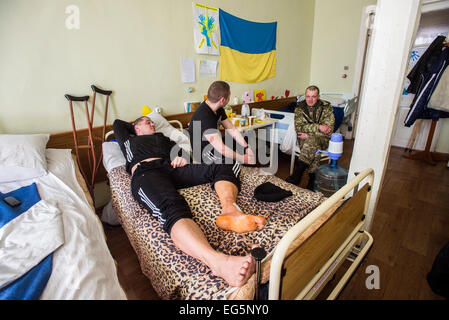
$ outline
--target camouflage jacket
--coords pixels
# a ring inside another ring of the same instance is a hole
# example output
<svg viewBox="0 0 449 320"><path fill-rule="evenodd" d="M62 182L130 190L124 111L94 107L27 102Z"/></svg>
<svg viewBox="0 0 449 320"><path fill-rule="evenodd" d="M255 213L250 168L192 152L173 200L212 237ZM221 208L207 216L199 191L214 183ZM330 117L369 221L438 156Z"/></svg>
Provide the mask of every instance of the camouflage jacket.
<svg viewBox="0 0 449 320"><path fill-rule="evenodd" d="M323 133L318 129L319 125L328 125L333 131L335 119L334 120L333 109L329 102L321 100L318 100L315 106L311 107L307 106L306 101L303 101L298 104L295 109L295 126L296 132L300 132L305 133L309 135L321 136L330 139L331 133L327 135Z"/></svg>

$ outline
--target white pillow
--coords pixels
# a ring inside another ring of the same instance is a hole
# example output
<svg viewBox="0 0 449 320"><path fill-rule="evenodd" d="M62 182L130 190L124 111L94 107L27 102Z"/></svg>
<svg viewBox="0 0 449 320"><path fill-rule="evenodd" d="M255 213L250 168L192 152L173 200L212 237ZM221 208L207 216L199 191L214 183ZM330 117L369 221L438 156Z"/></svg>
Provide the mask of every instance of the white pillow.
<svg viewBox="0 0 449 320"><path fill-rule="evenodd" d="M168 121L160 114L155 112L151 112L150 114L146 115L149 118L154 122L155 126L155 131L164 133L163 132L171 129L168 127L172 127L174 129Z"/></svg>
<svg viewBox="0 0 449 320"><path fill-rule="evenodd" d="M342 98L329 96L325 95L321 95L320 98L322 100L328 101L332 106L336 106L336 107L345 103L346 102L345 99Z"/></svg>
<svg viewBox="0 0 449 320"><path fill-rule="evenodd" d="M103 164L108 173L113 169L116 167L121 166L126 164L126 161L118 143L119 142L113 141L109 141L111 142L103 142L102 146L103 154Z"/></svg>
<svg viewBox="0 0 449 320"><path fill-rule="evenodd" d="M46 145L49 139L49 134L34 134L28 135L0 134L0 183L17 181L39 177L47 174L47 164L45 154Z"/></svg>
<svg viewBox="0 0 449 320"><path fill-rule="evenodd" d="M192 152L191 151L191 147L189 138L185 134L181 132L177 129L172 126L163 116L155 112L145 115L150 118L154 123L156 132L160 132L173 141L177 144L188 153Z"/></svg>

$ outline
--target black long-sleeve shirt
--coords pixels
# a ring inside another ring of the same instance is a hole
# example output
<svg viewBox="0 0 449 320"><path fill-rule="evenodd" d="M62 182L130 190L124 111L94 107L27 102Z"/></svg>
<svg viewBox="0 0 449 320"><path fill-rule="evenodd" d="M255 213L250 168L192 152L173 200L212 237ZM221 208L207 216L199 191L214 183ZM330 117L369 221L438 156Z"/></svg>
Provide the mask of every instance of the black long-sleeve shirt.
<svg viewBox="0 0 449 320"><path fill-rule="evenodd" d="M114 134L124 155L126 160L126 171L131 174L131 168L139 162L148 158L161 158L170 160L170 153L172 149L176 144L176 143L165 136L161 133L155 133L151 135L136 135L133 125L120 119L116 119L113 124Z"/></svg>

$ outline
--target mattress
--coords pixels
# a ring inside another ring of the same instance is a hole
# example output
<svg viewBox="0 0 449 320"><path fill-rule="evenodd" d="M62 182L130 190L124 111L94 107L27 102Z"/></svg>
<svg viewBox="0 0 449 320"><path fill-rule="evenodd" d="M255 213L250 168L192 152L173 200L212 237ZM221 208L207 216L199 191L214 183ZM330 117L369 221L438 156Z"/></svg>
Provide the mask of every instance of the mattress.
<svg viewBox="0 0 449 320"><path fill-rule="evenodd" d="M142 271L150 280L154 289L162 299L205 299L252 298L251 293L242 293L240 288L232 288L222 279L211 274L211 270L199 261L177 249L167 233L163 231L161 223L133 199L130 188L130 178L123 165L112 169L108 172L113 206L124 229L139 259ZM242 167L241 176L241 191L237 199L237 205L246 213L265 217L267 222L263 230L241 234L219 229L214 223L221 210L218 197L209 184L201 185L179 190L191 208L193 219L199 226L213 248L226 254L243 256L248 255L252 244L260 245L270 254L284 234L294 225L326 199L322 194L302 189L273 176L260 175L257 168ZM293 195L277 202L265 202L254 199L254 188L265 182L270 182L286 190L290 190Z"/></svg>
<svg viewBox="0 0 449 320"><path fill-rule="evenodd" d="M77 170L70 151L65 149L47 149L46 154L48 174L38 178L7 183L0 185L0 191L4 193L29 185L35 182L41 199L56 202L58 208L62 211L64 238L64 244L54 252L52 272L40 299L126 299L126 296L118 280L116 266L107 246L102 225L99 218L95 215L90 197L86 197L85 193L77 180Z"/></svg>

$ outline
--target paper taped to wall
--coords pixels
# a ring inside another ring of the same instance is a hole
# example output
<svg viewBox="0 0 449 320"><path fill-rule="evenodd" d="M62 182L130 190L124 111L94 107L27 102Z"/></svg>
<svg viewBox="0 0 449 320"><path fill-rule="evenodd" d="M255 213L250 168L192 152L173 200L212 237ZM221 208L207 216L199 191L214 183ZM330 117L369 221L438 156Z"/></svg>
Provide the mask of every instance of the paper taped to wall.
<svg viewBox="0 0 449 320"><path fill-rule="evenodd" d="M218 62L217 61L205 60L201 60L200 63L199 69L199 73L200 77L216 77L217 64Z"/></svg>
<svg viewBox="0 0 449 320"><path fill-rule="evenodd" d="M184 83L188 83L195 82L195 60L191 58L182 58L181 65L182 63L182 80Z"/></svg>

